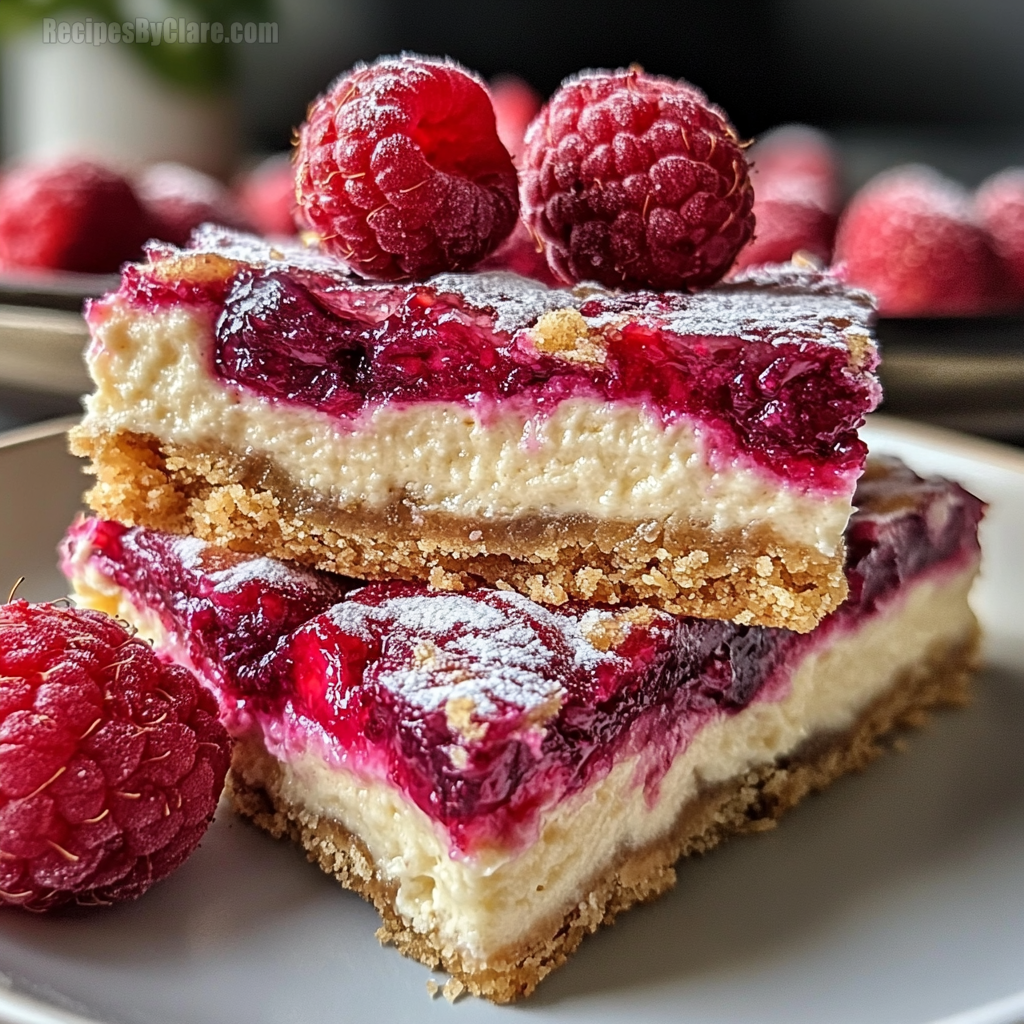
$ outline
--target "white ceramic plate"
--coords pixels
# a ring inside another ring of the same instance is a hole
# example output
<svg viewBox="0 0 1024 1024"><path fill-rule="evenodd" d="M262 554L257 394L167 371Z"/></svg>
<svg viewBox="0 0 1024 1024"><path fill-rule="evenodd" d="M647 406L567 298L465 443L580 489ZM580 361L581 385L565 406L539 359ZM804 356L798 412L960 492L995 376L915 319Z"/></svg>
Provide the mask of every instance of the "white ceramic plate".
<svg viewBox="0 0 1024 1024"><path fill-rule="evenodd" d="M683 864L675 891L594 937L526 1003L508 1009L465 998L453 1007L427 998L427 969L376 943L374 911L304 861L299 852L222 813L198 852L178 873L136 903L85 916L54 918L0 912L0 969L9 981L0 995L0 1020L12 1022L98 1021L121 1024L334 1024L345 1022L637 1021L700 1022L704 1024L1005 1024L1024 1019L1024 454L933 430L878 419L867 432L873 449L900 454L917 469L955 476L992 503L984 529L985 569L976 597L988 633L987 662L972 709L940 716L901 756L890 756L798 808L773 833L732 842L706 858ZM0 448L0 587L24 572L23 596L48 599L63 593L52 552L78 503L82 480L58 429L46 426L12 434Z"/></svg>

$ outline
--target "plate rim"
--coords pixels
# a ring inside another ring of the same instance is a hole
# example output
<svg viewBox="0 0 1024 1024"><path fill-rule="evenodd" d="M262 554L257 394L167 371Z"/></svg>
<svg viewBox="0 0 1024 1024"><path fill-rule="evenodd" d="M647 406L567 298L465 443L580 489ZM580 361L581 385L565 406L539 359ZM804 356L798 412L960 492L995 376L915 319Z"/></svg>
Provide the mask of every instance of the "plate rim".
<svg viewBox="0 0 1024 1024"><path fill-rule="evenodd" d="M69 415L13 428L6 431L0 432L0 450L50 438L59 434L65 434L73 427L81 422L81 415Z"/></svg>
<svg viewBox="0 0 1024 1024"><path fill-rule="evenodd" d="M874 413L867 421L868 430L881 432L895 440L940 450L1024 477L1024 451L1002 443L927 424ZM113 1024L93 1017L87 1017L14 989L12 980L0 971L0 1020L5 1024ZM941 1018L935 1018L926 1024L1020 1024L1024 1019L1024 988L1010 994ZM50 439L69 430L82 420L74 414L0 432L0 451Z"/></svg>

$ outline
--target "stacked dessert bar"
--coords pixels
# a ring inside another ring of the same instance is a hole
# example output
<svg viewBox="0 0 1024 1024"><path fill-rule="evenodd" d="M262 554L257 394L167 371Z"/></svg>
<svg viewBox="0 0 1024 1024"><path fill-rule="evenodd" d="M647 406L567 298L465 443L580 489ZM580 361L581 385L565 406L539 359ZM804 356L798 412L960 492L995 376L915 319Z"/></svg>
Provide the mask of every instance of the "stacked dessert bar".
<svg viewBox="0 0 1024 1024"><path fill-rule="evenodd" d="M375 903L384 921L381 937L481 995L503 1003L529 993L591 930L673 885L675 860L736 832L762 829L805 795L871 759L884 735L936 705L962 702L978 636L966 596L977 569L981 503L951 482L919 478L895 461L869 461L856 431L879 398L868 298L825 274L791 265L752 273L696 294L550 288L509 274L444 274L416 284L361 283L329 257L207 231L186 250L154 247L147 264L127 267L119 290L90 307L90 365L97 387L71 443L97 476L88 500L99 517L76 522L63 545L64 566L80 602L121 615L212 688L236 743L230 785L236 808L275 835L294 838L320 866Z"/></svg>

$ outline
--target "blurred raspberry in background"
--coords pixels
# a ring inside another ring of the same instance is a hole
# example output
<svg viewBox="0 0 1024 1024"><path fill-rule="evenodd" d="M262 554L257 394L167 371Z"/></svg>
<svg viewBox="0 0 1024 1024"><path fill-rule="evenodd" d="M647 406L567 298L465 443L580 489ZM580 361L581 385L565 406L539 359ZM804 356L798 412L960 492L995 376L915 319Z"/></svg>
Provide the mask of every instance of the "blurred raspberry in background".
<svg viewBox="0 0 1024 1024"><path fill-rule="evenodd" d="M54 161L28 162L9 167L0 181L0 266L7 268L29 268L99 274L116 271L122 262L141 257L142 247L150 232L150 219L128 178L97 163L84 160L66 159Z"/></svg>
<svg viewBox="0 0 1024 1024"><path fill-rule="evenodd" d="M524 80L514 75L501 75L492 80L489 87L494 108L499 138L517 164L524 148L524 140L527 127L540 110L543 103L542 97Z"/></svg>
<svg viewBox="0 0 1024 1024"><path fill-rule="evenodd" d="M977 218L970 193L958 184L923 165L906 165L880 174L861 189L846 208L836 237L835 258L845 279L874 293L882 316L962 316L982 314L999 307L1004 296L1003 271L989 236Z"/></svg>
<svg viewBox="0 0 1024 1024"><path fill-rule="evenodd" d="M268 157L241 178L236 189L237 198L243 212L259 233L268 236L291 236L296 234L295 212L296 208L295 177L290 154L282 153Z"/></svg>
<svg viewBox="0 0 1024 1024"><path fill-rule="evenodd" d="M831 141L824 133L805 125L786 125L770 131L748 151L754 195L755 236L738 255L733 272L756 264L786 262L797 252L804 252L827 264L831 258L841 191L839 158Z"/></svg>
<svg viewBox="0 0 1024 1024"><path fill-rule="evenodd" d="M152 220L152 234L161 240L180 246L186 245L193 229L206 222L214 223L239 230L252 230L252 225L227 187L211 176L181 164L164 162L149 166L136 178L136 190Z"/></svg>
<svg viewBox="0 0 1024 1024"><path fill-rule="evenodd" d="M1009 303L1018 306L1024 305L1024 167L1011 167L988 178L978 189L975 200L978 218L989 233L996 251L1003 262L1006 273Z"/></svg>

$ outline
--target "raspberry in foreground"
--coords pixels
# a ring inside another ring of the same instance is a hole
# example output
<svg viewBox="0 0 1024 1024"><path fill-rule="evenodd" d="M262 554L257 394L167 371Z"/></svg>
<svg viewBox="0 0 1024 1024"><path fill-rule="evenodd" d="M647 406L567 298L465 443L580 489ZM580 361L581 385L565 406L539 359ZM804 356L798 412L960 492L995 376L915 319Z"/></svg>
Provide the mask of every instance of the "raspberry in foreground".
<svg viewBox="0 0 1024 1024"><path fill-rule="evenodd" d="M994 175L981 184L975 198L977 212L983 226L987 229L1006 272L1009 303L1016 305L1024 304L1024 168L1012 167Z"/></svg>
<svg viewBox="0 0 1024 1024"><path fill-rule="evenodd" d="M523 219L544 245L551 270L564 282L595 280L609 287L691 289L711 285L723 276L754 230L753 193L741 142L724 114L692 85L631 70L588 72L565 82L529 127L521 166Z"/></svg>
<svg viewBox="0 0 1024 1024"><path fill-rule="evenodd" d="M511 158L499 139L490 98L483 83L455 63L405 55L355 67L312 104L300 132L296 160L296 187L300 218L319 236L323 246L364 277L383 280L420 279L445 270L467 269L494 250L512 232L518 213L517 177Z"/></svg>
<svg viewBox="0 0 1024 1024"><path fill-rule="evenodd" d="M148 644L131 636L116 620L97 612L13 600L0 610L0 902L39 912L65 904L97 905L135 898L179 866L194 851L213 816L228 766L228 738L218 719L215 700L186 669L160 662Z"/></svg>
<svg viewBox="0 0 1024 1024"><path fill-rule="evenodd" d="M10 169L0 182L0 265L90 273L115 272L123 262L141 257L142 247L150 232L150 220L128 179L100 165L82 159L41 164L27 163Z"/></svg>
<svg viewBox="0 0 1024 1024"><path fill-rule="evenodd" d="M875 294L881 315L900 316L973 315L988 312L998 301L1003 288L1002 272L986 232L976 220L970 196L959 186L926 166L910 165L887 171L868 182L852 200L840 220L834 255L843 277Z"/></svg>

